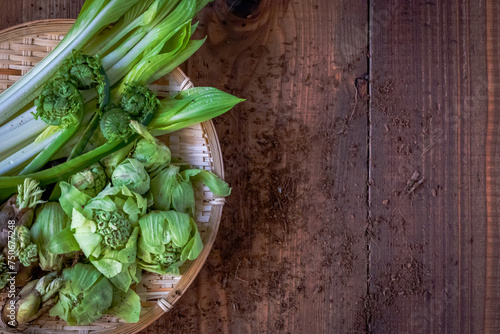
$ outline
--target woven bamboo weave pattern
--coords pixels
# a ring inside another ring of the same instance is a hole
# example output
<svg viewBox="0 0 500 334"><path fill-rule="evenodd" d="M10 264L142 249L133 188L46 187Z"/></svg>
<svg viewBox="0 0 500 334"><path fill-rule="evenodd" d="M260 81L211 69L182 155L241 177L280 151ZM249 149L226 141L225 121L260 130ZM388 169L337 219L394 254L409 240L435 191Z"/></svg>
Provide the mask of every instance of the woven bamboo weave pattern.
<svg viewBox="0 0 500 334"><path fill-rule="evenodd" d="M194 261L181 267L182 276L176 277L144 272L142 281L134 288L140 297L143 308L140 321L135 324L125 324L119 319L106 316L90 326L68 326L63 320L45 315L35 321L26 333L121 333L134 333L146 327L171 308L194 279L204 263L213 244L220 220L224 199L215 198L209 189L201 184L194 184L196 196L196 220L205 247L199 257ZM0 32L0 93L6 89L34 66L60 42L71 26L73 20L44 20L16 26ZM223 177L222 161L218 139L211 120L161 137L171 150L172 156L197 168L201 168L212 171ZM182 90L193 87L193 83L179 68L154 83L149 87L157 92L160 98L168 96ZM0 303L4 303L7 295L3 292L0 296Z"/></svg>

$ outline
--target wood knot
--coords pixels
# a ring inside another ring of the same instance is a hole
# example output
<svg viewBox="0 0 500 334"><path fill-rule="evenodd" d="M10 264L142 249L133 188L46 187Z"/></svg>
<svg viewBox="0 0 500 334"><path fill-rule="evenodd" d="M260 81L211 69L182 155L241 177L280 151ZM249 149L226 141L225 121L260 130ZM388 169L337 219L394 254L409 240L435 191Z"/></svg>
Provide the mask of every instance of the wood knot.
<svg viewBox="0 0 500 334"><path fill-rule="evenodd" d="M241 18L252 18L258 10L261 0L225 0L228 7L228 12L232 13L232 14Z"/></svg>

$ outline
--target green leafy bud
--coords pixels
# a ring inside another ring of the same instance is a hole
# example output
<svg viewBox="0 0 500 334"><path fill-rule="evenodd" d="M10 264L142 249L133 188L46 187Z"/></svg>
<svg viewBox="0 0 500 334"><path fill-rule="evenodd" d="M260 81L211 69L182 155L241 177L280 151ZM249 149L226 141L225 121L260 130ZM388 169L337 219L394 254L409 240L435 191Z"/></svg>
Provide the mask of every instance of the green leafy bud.
<svg viewBox="0 0 500 334"><path fill-rule="evenodd" d="M36 244L30 244L22 251L17 253L20 262L25 266L29 266L32 262L36 262L38 258L38 249Z"/></svg>
<svg viewBox="0 0 500 334"><path fill-rule="evenodd" d="M60 79L56 79L47 83L44 87L39 97L35 102L36 110L35 119L41 119L48 124L53 125L59 125L65 128L78 122L83 111L83 99L77 88L70 82Z"/></svg>
<svg viewBox="0 0 500 334"><path fill-rule="evenodd" d="M73 239L77 245L77 249L81 249L89 261L116 286L126 293L130 287L131 281L139 281L140 271L129 269L136 266L137 243L139 232L138 220L147 212L147 200L137 193L132 191L125 186L116 187L109 185L95 197L91 199L87 198L84 204L77 200L84 195L71 185L61 182L61 198L64 198L65 206L70 203L75 203L72 209L71 226L67 230L55 235L49 246L53 244L60 245L56 251L62 254L74 250L74 243L68 243L68 239Z"/></svg>
<svg viewBox="0 0 500 334"><path fill-rule="evenodd" d="M140 219L141 233L138 244L138 255L140 268L161 274L169 273L172 274L179 274L179 266L183 264L186 260L194 260L200 253L203 247L203 244L195 222L188 214L182 213L175 211L153 211Z"/></svg>
<svg viewBox="0 0 500 334"><path fill-rule="evenodd" d="M131 190L142 195L146 193L150 188L150 176L146 171L143 164L139 161L135 159L128 158L119 165L114 170L111 178L112 182L115 187L126 186Z"/></svg>
<svg viewBox="0 0 500 334"><path fill-rule="evenodd" d="M97 225L97 230L103 237L103 243L108 246L112 247L114 249L124 246L127 242L132 232L132 225L123 212L119 210L112 212L101 210L94 211L94 219Z"/></svg>
<svg viewBox="0 0 500 334"><path fill-rule="evenodd" d="M71 176L68 183L76 187L77 189L93 198L106 187L108 180L103 168L99 163L95 163L89 167Z"/></svg>
<svg viewBox="0 0 500 334"><path fill-rule="evenodd" d="M57 304L49 310L51 316L58 316L70 325L87 325L102 317L102 316L111 305L113 297L113 288L109 280L102 275L95 267L89 264L85 264L77 263L74 267L68 268L63 271L63 277L66 283L59 289L59 298Z"/></svg>
<svg viewBox="0 0 500 334"><path fill-rule="evenodd" d="M122 109L128 113L133 119L138 120L142 123L146 118L151 117L155 114L157 110L160 103L155 93L145 86L141 85L127 85L122 96L120 105Z"/></svg>
<svg viewBox="0 0 500 334"><path fill-rule="evenodd" d="M13 236L11 240L13 246L14 254L24 266L28 267L32 262L36 262L38 259L38 250L36 244L31 242L31 237L30 230L25 226L17 226L14 230Z"/></svg>
<svg viewBox="0 0 500 334"><path fill-rule="evenodd" d="M189 169L179 172L180 167L173 165L167 168L162 170L155 176L151 179L151 193L153 197L153 208L160 210L167 210L174 209L179 212L187 213L194 217L195 211L195 197L192 182L199 182L203 183L217 196L228 196L232 190L227 183L215 174L203 169Z"/></svg>
<svg viewBox="0 0 500 334"><path fill-rule="evenodd" d="M59 276L57 272L55 271L42 277L36 284L35 288L39 293L41 297L41 302L45 302L54 296L63 285L65 281L63 277Z"/></svg>
<svg viewBox="0 0 500 334"><path fill-rule="evenodd" d="M53 239L55 235L64 230L69 224L69 219L58 202L50 202L45 204L36 210L36 219L31 229L31 237L38 249L38 255L40 268L45 271L61 270L63 263L63 257L50 251L48 246Z"/></svg>
<svg viewBox="0 0 500 334"><path fill-rule="evenodd" d="M165 144L151 135L145 126L132 120L131 125L137 133L143 137L137 142L132 154L132 158L136 159L143 163L144 167L148 173L153 173L152 177L157 174L160 168L164 167L170 163L171 159L171 151Z"/></svg>
<svg viewBox="0 0 500 334"><path fill-rule="evenodd" d="M66 81L73 83L79 90L85 90L93 88L96 88L98 92L100 104L107 104L109 99L109 81L105 72L102 66L101 61L98 55L93 57L91 56L82 54L81 50L73 50L71 57L64 61L57 75L61 77Z"/></svg>
<svg viewBox="0 0 500 334"><path fill-rule="evenodd" d="M39 204L44 203L41 198L43 191L39 186L39 182L30 178L26 178L22 184L18 185L18 195L16 199L17 206L19 209L28 208L33 208Z"/></svg>
<svg viewBox="0 0 500 334"><path fill-rule="evenodd" d="M126 138L133 133L130 124L131 119L130 115L121 109L117 108L113 108L105 112L102 117L100 123L100 128L104 136L108 141L121 140Z"/></svg>
<svg viewBox="0 0 500 334"><path fill-rule="evenodd" d="M59 76L68 81L72 81L77 88L83 90L95 87L103 80L102 76L100 72L101 66L101 62L98 56L94 57L82 54L81 50L73 50L71 57L65 60L57 74Z"/></svg>

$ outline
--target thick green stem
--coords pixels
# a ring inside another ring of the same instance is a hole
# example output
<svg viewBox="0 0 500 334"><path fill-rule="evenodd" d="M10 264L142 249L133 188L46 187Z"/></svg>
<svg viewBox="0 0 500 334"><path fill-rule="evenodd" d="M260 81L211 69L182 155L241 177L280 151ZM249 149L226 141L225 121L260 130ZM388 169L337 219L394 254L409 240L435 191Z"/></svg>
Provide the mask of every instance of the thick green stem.
<svg viewBox="0 0 500 334"><path fill-rule="evenodd" d="M0 177L0 202L4 201L11 195L17 192L17 185L22 183L26 177L39 181L41 186L48 185L62 180L66 180L72 175L98 161L119 149L126 146L131 142L139 138L139 135L135 134L124 140L117 140L106 143L93 150L83 154L71 160L54 167L27 175L9 176Z"/></svg>
<svg viewBox="0 0 500 334"><path fill-rule="evenodd" d="M67 127L61 131L60 135L48 146L33 159L19 174L22 175L26 175L35 172L39 170L48 162L49 162L53 155L59 151L74 135L80 127L81 121Z"/></svg>
<svg viewBox="0 0 500 334"><path fill-rule="evenodd" d="M72 150L69 157L68 156L68 161L80 155L84 150L87 144L90 140L98 126L99 126L99 122L105 108L108 104L110 99L110 83L107 75L104 69L101 67L100 71L104 78L104 83L102 89L102 97L101 102L99 106L99 110L94 113L89 123L76 144Z"/></svg>
<svg viewBox="0 0 500 334"><path fill-rule="evenodd" d="M92 136L99 125L100 117L99 113L95 112L93 115L89 123L76 144L72 150L67 160L71 160L80 155L83 151Z"/></svg>

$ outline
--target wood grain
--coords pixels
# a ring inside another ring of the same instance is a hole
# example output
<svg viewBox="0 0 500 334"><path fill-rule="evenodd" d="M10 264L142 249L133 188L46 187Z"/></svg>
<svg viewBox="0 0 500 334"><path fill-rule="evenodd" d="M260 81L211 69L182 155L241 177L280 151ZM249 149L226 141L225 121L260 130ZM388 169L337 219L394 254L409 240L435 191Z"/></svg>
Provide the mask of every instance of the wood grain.
<svg viewBox="0 0 500 334"><path fill-rule="evenodd" d="M366 290L366 190L367 96L363 92L363 83L359 81L360 96L356 99L355 79L367 72L366 51L367 42L366 1L278 1L264 0L251 7L252 2L216 1L200 15L200 36L208 35L207 44L188 62L187 73L197 85L211 85L248 99L230 113L215 120L225 160L226 178L234 189L224 209L220 233L208 262L193 286L174 309L144 333L176 332L231 333L362 333L365 329L364 305Z"/></svg>
<svg viewBox="0 0 500 334"><path fill-rule="evenodd" d="M499 138L500 118L500 65L500 4L493 0L408 1L284 0L216 0L200 13L197 37L209 36L204 47L182 67L197 85L214 86L248 100L215 121L224 156L226 178L234 190L225 207L220 232L207 263L192 286L170 312L141 333L496 333L500 332L500 211ZM84 0L2 1L0 28L35 19L75 17Z"/></svg>
<svg viewBox="0 0 500 334"><path fill-rule="evenodd" d="M486 20L487 31L486 35L487 75L487 95L488 99L486 153L486 188L487 204L486 265L486 275L485 279L486 293L484 320L484 327L485 333L493 333L498 332L500 325L500 236L499 220L500 214L499 210L500 204L500 176L498 169L500 158L499 132L500 126L500 83L499 79L500 69L498 62L500 54L500 21L498 17L500 10L500 3L493 1L486 1Z"/></svg>
<svg viewBox="0 0 500 334"><path fill-rule="evenodd" d="M490 272L488 281L485 267L499 255L493 248L497 241L487 237L497 229L498 214L487 210L486 184L490 184L490 192L495 192L491 173L488 181L487 168L492 168L495 161L486 159L493 153L496 141L491 122L497 118L496 105L489 97L487 57L487 32L495 23L486 21L485 1L417 1L391 2L373 2L371 7L370 120L371 128L370 149L370 215L371 221L369 304L371 317L370 330L376 333L482 333L489 329L498 332L498 324L492 325L488 312L495 311L498 318L498 298L491 296L491 289L498 291L498 272ZM488 17L494 17L498 11Z"/></svg>
<svg viewBox="0 0 500 334"><path fill-rule="evenodd" d="M0 2L1 7L0 14L0 29L2 29L22 23L44 19L67 18L76 18L85 0L18 0L14 1L4 0Z"/></svg>

